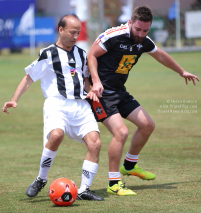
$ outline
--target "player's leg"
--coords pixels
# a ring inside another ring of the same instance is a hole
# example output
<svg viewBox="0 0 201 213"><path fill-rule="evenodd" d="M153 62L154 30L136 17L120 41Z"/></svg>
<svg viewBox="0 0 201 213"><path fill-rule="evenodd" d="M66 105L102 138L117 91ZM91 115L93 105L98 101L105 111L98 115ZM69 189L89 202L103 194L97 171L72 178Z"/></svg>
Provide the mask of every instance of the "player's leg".
<svg viewBox="0 0 201 213"><path fill-rule="evenodd" d="M128 136L128 130L120 114L118 113L117 113L104 120L103 123L113 135L112 141L111 141L108 149L109 165L109 171L111 172L115 172L119 170L119 167L122 154L123 148Z"/></svg>
<svg viewBox="0 0 201 213"><path fill-rule="evenodd" d="M84 140L86 143L88 150L85 159L83 163L82 170L82 178L80 188L78 191L78 199L83 200L91 200L102 201L105 200L101 197L95 194L90 189L91 186L95 176L98 170L98 164L99 156L101 145L101 141L99 135L100 134L96 131L92 131L85 135Z"/></svg>
<svg viewBox="0 0 201 213"><path fill-rule="evenodd" d="M128 130L122 119L121 114L117 113L104 120L103 123L109 130L113 135L113 137L108 149L109 165L109 169L108 178L109 182L108 186L107 191L110 194L123 195L136 195L136 193L131 190L126 188L124 183L122 183L120 174L119 170L120 162L122 155L123 148L128 136Z"/></svg>
<svg viewBox="0 0 201 213"><path fill-rule="evenodd" d="M58 148L62 141L64 137L64 131L61 129L55 129L50 132L50 136L43 150L42 157L41 156L40 168L38 177L42 179L47 181L48 177L48 173L55 157L56 157L56 153L58 149Z"/></svg>
<svg viewBox="0 0 201 213"><path fill-rule="evenodd" d="M48 179L48 173L52 165L53 161L56 156L56 153L58 148L64 137L65 121L64 119L63 119L65 115L59 110L59 100L55 101L50 100L46 99L47 100L44 105L44 146L40 163L40 168L38 176L35 180L28 188L26 192L26 195L30 197L35 197L46 184ZM53 107L54 103L58 103L58 106Z"/></svg>
<svg viewBox="0 0 201 213"><path fill-rule="evenodd" d="M138 160L138 157L141 150L144 146L145 145L154 129L155 125L153 121L148 114L143 108L143 107L139 106L129 114L126 118L128 120L135 124L138 127L132 138L132 139L129 151L127 152L126 157L124 161L124 165L120 168L120 172L124 175L132 175L137 176L145 180L151 180L156 178L155 174L148 172L144 171L143 169L139 168L137 164Z"/></svg>
<svg viewBox="0 0 201 213"><path fill-rule="evenodd" d="M76 119L69 119L68 123L68 127L66 130L68 137L78 141L87 145L87 152L82 168L82 174L81 185L78 191L78 199L83 200L95 200L99 201L104 200L103 198L95 194L90 189L91 186L95 176L98 170L98 163L100 150L101 146L101 142L100 138L98 125L95 119L90 106L88 102L85 100L78 101L74 101L77 102L78 109L79 109L76 115Z"/></svg>
<svg viewBox="0 0 201 213"><path fill-rule="evenodd" d="M85 159L83 163L82 172L82 176L81 185L79 190L79 194L80 193L91 187L93 181L96 174L98 170L99 153L100 153L101 146L101 142L99 134L99 132L93 131L91 132L90 132L84 136L84 140L87 146L87 153Z"/></svg>
<svg viewBox="0 0 201 213"><path fill-rule="evenodd" d="M129 151L130 154L134 155L138 155L148 140L153 131L154 131L155 125L153 121L146 111L144 110L142 106L139 106L139 107L129 114L127 118L125 118L135 124L138 128L134 134L132 138L131 145Z"/></svg>
<svg viewBox="0 0 201 213"><path fill-rule="evenodd" d="M99 157L101 146L101 142L99 132L95 131L91 131L93 132L89 132L86 136L85 134L84 141L86 142L88 149L85 159L85 160L90 161L96 163L98 163L99 159Z"/></svg>
<svg viewBox="0 0 201 213"><path fill-rule="evenodd" d="M92 109L95 115L95 117L105 125L113 135L113 137L108 149L109 165L108 179L109 181L107 192L111 194L122 195L135 195L136 193L131 190L127 189L123 183L122 183L120 175L119 168L123 148L128 136L128 130L124 123L117 106L120 104L121 100L120 95L121 97L121 92L108 91L106 92L104 91L100 100L101 103L103 108L103 112L106 112L107 118L103 118L99 120L99 116L97 114L103 115L102 111L98 108L94 108L92 104Z"/></svg>
<svg viewBox="0 0 201 213"><path fill-rule="evenodd" d="M30 197L35 197L42 188L46 185L48 177L48 173L52 165L53 161L56 156L56 153L59 146L63 139L64 135L64 134L63 130L59 129L55 129L51 131L49 139L46 145L43 150L41 159L40 164L40 168L38 177L35 180L28 188L26 192L26 195Z"/></svg>

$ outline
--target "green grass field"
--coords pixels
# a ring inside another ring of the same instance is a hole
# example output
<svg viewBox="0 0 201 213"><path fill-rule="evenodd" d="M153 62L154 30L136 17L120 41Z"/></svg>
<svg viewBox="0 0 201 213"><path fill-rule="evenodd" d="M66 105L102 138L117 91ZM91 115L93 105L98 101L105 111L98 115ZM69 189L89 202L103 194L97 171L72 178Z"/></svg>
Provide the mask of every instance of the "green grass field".
<svg viewBox="0 0 201 213"><path fill-rule="evenodd" d="M149 213L158 212L163 213L178 212L201 212L201 140L201 82L194 86L191 81L187 87L185 81L176 73L162 66L149 56L144 55L130 73L129 79L126 85L129 92L137 99L150 115L155 122L156 128L140 155L139 166L155 173L158 177L153 181L146 182L136 177L124 177L123 180L127 186L136 192L138 196L128 197L109 196L106 192L108 172L108 162L107 151L111 138L111 133L100 123L102 146L100 157L99 168L91 189L105 198L105 202L98 202L76 201L71 207L57 207L50 201L48 193L51 182L60 177L66 177L73 180L79 188L81 177L82 165L86 152L86 147L66 137L61 145L49 174L48 184L36 198L31 199L26 196L25 192L28 186L38 175L39 164L42 151L43 125L42 110L44 99L40 87L40 83L36 82L21 98L16 109L10 109L10 115L0 112L0 212L24 212L28 213L61 212L106 212L110 213L123 212ZM10 100L19 82L25 74L24 68L36 59L26 54L17 55L0 55L0 104L2 109L5 102ZM201 53L175 53L170 55L187 70L197 75L201 80ZM129 122L125 121L129 129L129 137L124 149L124 154L122 158L122 162L130 144L130 140L136 127Z"/></svg>

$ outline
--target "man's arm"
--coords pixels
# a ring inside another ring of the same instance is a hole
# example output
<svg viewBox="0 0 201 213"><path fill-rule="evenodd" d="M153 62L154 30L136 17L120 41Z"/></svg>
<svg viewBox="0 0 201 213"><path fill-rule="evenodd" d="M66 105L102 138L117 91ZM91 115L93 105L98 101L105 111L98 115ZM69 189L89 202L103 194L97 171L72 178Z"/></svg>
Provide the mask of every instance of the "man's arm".
<svg viewBox="0 0 201 213"><path fill-rule="evenodd" d="M106 53L107 53L107 51L100 47L98 43L95 41L90 49L89 53L88 54L88 65L89 69L92 79L93 85L92 90L98 97L102 97L102 93L104 89L101 82L99 77L98 74L98 65L97 58Z"/></svg>
<svg viewBox="0 0 201 213"><path fill-rule="evenodd" d="M10 113L6 109L12 107L15 108L17 107L17 102L21 96L30 86L34 81L33 81L29 75L26 75L19 84L15 92L13 97L12 97L11 101L5 103L3 109L2 107L2 111L8 114Z"/></svg>
<svg viewBox="0 0 201 213"><path fill-rule="evenodd" d="M163 49L158 48L156 52L152 53L149 53L149 55L150 55L154 58L159 62L165 66L171 69L179 74L180 74L180 76L185 78L186 82L186 84L188 84L188 80L190 81L192 80L194 85L196 85L196 83L195 79L198 79L196 80L200 81L198 77L197 76L190 73L184 70L171 56L162 50Z"/></svg>
<svg viewBox="0 0 201 213"><path fill-rule="evenodd" d="M92 91L91 92L92 87L91 82L90 84L89 78L85 78L84 81L85 79L85 87L84 88L87 93L87 98L89 98L94 101L99 102L99 100L96 94Z"/></svg>

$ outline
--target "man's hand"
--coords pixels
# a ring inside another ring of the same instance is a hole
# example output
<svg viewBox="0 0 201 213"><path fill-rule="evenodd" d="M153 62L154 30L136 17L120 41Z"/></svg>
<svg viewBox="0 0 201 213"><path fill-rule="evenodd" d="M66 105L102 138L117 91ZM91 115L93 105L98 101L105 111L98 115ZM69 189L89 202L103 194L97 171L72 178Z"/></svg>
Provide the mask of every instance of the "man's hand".
<svg viewBox="0 0 201 213"><path fill-rule="evenodd" d="M90 91L87 95L87 98L89 98L94 101L97 102L99 102L99 100L97 96L94 92Z"/></svg>
<svg viewBox="0 0 201 213"><path fill-rule="evenodd" d="M98 83L93 83L93 86L91 90L93 92L98 96L96 97L102 97L102 94L104 90L103 85L102 86L101 82L96 82Z"/></svg>
<svg viewBox="0 0 201 213"><path fill-rule="evenodd" d="M197 81L201 81L200 80L197 76L185 71L186 72L184 72L181 74L179 75L184 78L185 78L186 83L187 85L189 80L190 82L192 80L194 85L196 85L196 83L195 79L197 79Z"/></svg>
<svg viewBox="0 0 201 213"><path fill-rule="evenodd" d="M7 102L5 103L3 109L2 107L2 111L8 114L10 113L8 111L7 108L12 108L10 107L16 108L17 106L17 102L13 101L9 101L11 102Z"/></svg>

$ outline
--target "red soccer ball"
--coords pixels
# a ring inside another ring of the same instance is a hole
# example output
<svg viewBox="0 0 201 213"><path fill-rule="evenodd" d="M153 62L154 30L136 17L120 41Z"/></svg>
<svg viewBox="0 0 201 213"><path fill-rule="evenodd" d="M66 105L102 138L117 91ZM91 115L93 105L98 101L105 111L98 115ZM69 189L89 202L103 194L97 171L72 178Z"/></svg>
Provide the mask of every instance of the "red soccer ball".
<svg viewBox="0 0 201 213"><path fill-rule="evenodd" d="M77 197L78 193L78 189L76 185L72 180L65 178L61 178L54 180L50 186L50 198L54 204L55 204L58 206L67 206L72 205L75 201Z"/></svg>

